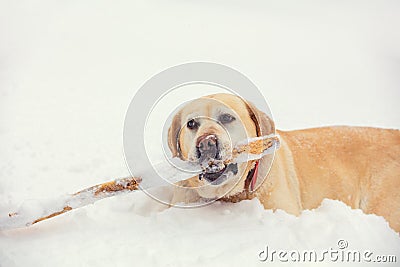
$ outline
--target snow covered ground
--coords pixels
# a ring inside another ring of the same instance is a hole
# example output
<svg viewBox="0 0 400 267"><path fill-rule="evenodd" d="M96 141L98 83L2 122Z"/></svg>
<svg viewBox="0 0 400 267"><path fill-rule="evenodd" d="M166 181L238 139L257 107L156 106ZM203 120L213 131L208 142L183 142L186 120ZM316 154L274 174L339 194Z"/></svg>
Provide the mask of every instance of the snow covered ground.
<svg viewBox="0 0 400 267"><path fill-rule="evenodd" d="M209 61L225 64L239 70L253 80L267 97L278 129L292 129L326 125L364 125L400 129L400 113L397 105L400 98L400 34L398 30L400 5L398 1L301 1L274 2L270 1L145 1L39 1L0 1L0 217L31 199L52 198L114 178L128 176L122 152L122 131L125 112L134 93L152 75L170 66L189 61ZM347 240L349 249L363 251L368 250L377 255L395 255L398 266L400 259L400 239L382 218L352 210L341 203L327 200L316 211L306 211L298 218L281 212L265 211L256 199L235 204L218 203L199 209L167 209L141 192L106 200L26 229L0 232L0 266L238 266L271 265L271 261L262 262L257 258L267 245L270 250L314 250L338 249L338 240ZM368 266L382 265L370 262ZM327 259L323 264L333 264Z"/></svg>

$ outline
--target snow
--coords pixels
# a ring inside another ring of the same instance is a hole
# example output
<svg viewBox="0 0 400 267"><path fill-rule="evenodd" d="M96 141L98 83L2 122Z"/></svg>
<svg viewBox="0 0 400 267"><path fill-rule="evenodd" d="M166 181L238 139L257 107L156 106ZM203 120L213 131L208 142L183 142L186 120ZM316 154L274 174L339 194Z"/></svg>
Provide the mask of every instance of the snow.
<svg viewBox="0 0 400 267"><path fill-rule="evenodd" d="M337 240L347 240L350 249L370 250L377 254L400 256L398 248L400 244L398 236L388 229L383 219L373 215L365 215L358 211L353 211L339 201L326 200L321 207L314 211L306 211L299 218L281 211L275 213L264 210L258 200L244 201L236 204L226 203L219 203L196 209L167 209L136 193L129 196L121 196L99 202L94 206L76 211L51 221L47 221L27 229L10 231L2 234L2 251L1 262L6 266L22 266L29 262L30 266L40 266L44 263L51 266L132 266L138 263L142 266L253 266L267 264L258 260L258 254L267 245L275 250L284 249L313 249L317 250L337 248Z"/></svg>
<svg viewBox="0 0 400 267"><path fill-rule="evenodd" d="M110 2L44 1L34 4L28 1L0 2L0 11L0 156L0 217L29 202L29 213L35 207L39 212L47 199L58 201L59 197L108 180L129 175L122 152L122 135L124 114L134 93L152 75L170 66L189 61L208 61L222 63L241 71L257 84L269 102L278 129L294 129L326 125L362 125L392 128L400 128L398 59L400 55L399 3L395 1L354 1L338 2L292 1L286 2L256 1L251 4L241 1L174 1L147 0ZM251 266L272 264L258 261L259 252L267 245L276 250L336 248L339 239L348 241L350 249L373 251L377 255L396 255L400 261L400 238L381 217L364 214L337 201L327 200L315 211L306 211L299 217L264 209L256 199L233 204L220 202L198 209L167 208L140 192L110 198L25 229L0 231L0 266L150 266ZM158 152L159 144L150 148Z"/></svg>

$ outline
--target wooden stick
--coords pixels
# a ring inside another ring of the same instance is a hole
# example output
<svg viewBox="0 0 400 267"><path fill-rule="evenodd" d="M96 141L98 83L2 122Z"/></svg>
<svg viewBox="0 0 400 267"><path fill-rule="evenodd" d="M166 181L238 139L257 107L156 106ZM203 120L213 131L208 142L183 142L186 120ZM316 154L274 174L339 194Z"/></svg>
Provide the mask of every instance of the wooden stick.
<svg viewBox="0 0 400 267"><path fill-rule="evenodd" d="M142 180L143 179L135 177L137 178L123 178L108 182L93 186L73 194L75 196L86 193L89 193L98 198L102 198L109 197L110 193L114 193L122 191L131 191L138 190L138 185Z"/></svg>
<svg viewBox="0 0 400 267"><path fill-rule="evenodd" d="M240 145L233 149L233 158L234 158L244 153L253 154L261 154L265 151L273 146L274 144L279 143L279 137L277 136L270 136L272 137L264 138L259 138L253 141L248 142L250 143Z"/></svg>
<svg viewBox="0 0 400 267"><path fill-rule="evenodd" d="M116 180L104 183L87 188L69 196L69 197L64 200L65 206L56 211L33 220L25 222L25 226L29 226L48 219L52 218L70 211L74 209L80 208L93 203L101 199L107 198L115 195L132 191L139 189L139 183L141 182L141 178L123 178L121 179L116 179ZM16 218L19 216L23 216L23 214L20 215L18 212L8 213L8 218Z"/></svg>

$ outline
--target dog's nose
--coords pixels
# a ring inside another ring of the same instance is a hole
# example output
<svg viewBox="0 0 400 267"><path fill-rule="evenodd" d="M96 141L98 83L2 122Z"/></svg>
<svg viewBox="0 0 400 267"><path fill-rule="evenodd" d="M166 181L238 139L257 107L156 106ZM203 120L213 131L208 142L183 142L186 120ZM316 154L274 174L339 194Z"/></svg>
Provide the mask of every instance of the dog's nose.
<svg viewBox="0 0 400 267"><path fill-rule="evenodd" d="M216 159L218 154L218 151L217 138L215 135L211 134L207 134L199 137L197 140L198 157L205 158L212 158Z"/></svg>

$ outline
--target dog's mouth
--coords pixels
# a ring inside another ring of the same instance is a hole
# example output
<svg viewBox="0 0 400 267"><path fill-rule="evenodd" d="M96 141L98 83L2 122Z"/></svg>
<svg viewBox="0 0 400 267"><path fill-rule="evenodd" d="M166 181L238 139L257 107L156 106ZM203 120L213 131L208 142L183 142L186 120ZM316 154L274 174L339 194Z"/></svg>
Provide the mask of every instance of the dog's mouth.
<svg viewBox="0 0 400 267"><path fill-rule="evenodd" d="M206 167L203 172L199 175L199 180L204 179L208 182L213 185L218 185L227 180L232 174L235 175L238 173L238 168L236 163L226 165L221 162L211 164Z"/></svg>

